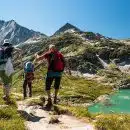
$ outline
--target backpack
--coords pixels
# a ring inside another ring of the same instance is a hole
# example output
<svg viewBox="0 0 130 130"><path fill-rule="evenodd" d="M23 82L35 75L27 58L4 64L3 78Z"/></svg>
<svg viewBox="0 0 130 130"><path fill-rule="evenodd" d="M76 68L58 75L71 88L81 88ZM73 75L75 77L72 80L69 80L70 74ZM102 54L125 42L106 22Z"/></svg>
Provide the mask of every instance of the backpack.
<svg viewBox="0 0 130 130"><path fill-rule="evenodd" d="M5 64L7 61L5 54L5 49L2 47L0 47L0 65Z"/></svg>
<svg viewBox="0 0 130 130"><path fill-rule="evenodd" d="M24 66L24 72L30 73L28 72L34 72L34 64L33 66L32 62L26 62Z"/></svg>
<svg viewBox="0 0 130 130"><path fill-rule="evenodd" d="M57 53L52 53L51 56L50 65L50 69L55 72L63 72L64 70L65 65L64 60L62 56L59 52L55 52Z"/></svg>
<svg viewBox="0 0 130 130"><path fill-rule="evenodd" d="M7 62L8 58L11 58L12 57L13 47L0 47L0 65L5 64Z"/></svg>

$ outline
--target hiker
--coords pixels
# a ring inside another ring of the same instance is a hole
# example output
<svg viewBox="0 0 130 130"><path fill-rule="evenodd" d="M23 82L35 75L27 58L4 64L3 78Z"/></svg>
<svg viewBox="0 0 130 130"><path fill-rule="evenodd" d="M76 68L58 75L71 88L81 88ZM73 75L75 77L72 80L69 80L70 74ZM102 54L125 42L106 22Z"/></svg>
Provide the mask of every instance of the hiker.
<svg viewBox="0 0 130 130"><path fill-rule="evenodd" d="M3 85L3 92L4 94L3 99L7 101L10 99L10 90L12 82L12 75L14 71L12 63L12 55L13 51L17 51L17 52L21 53L21 49L16 48L12 46L12 45L9 41L8 39L5 39L3 43L0 48L0 77L2 81Z"/></svg>
<svg viewBox="0 0 130 130"><path fill-rule="evenodd" d="M25 63L24 66L24 76L23 89L23 94L24 100L27 96L27 85L28 87L29 93L29 97L32 97L32 82L34 79L34 66L32 62L30 61L29 61Z"/></svg>
<svg viewBox="0 0 130 130"><path fill-rule="evenodd" d="M55 88L54 103L55 105L57 102L57 97L59 90L60 83L61 81L62 73L64 70L65 65L65 61L63 55L56 49L55 45L50 45L49 47L49 51L45 53L40 56L37 54L35 54L36 58L36 61L43 60L43 59L47 59L48 63L48 69L46 77L45 85L46 85L45 89L47 93L48 99L48 104L47 102L46 107L50 107L52 105L51 94L50 89L53 82L53 80L55 80L54 87Z"/></svg>

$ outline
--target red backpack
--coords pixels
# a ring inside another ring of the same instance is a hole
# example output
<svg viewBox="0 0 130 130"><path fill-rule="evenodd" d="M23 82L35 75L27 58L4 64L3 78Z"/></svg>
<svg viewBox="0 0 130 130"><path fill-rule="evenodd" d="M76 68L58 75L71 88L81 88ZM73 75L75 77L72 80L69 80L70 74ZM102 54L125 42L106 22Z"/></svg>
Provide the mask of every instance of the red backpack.
<svg viewBox="0 0 130 130"><path fill-rule="evenodd" d="M54 71L55 72L63 72L65 67L65 64L62 54L58 52L56 52L52 54L53 56L52 55L51 59L50 63L51 61L50 65L50 69Z"/></svg>

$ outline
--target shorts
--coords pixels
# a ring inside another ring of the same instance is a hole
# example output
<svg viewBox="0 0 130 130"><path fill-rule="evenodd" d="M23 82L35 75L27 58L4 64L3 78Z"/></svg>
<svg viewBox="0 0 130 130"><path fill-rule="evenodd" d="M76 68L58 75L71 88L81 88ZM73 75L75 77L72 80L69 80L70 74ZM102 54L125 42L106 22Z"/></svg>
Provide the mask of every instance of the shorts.
<svg viewBox="0 0 130 130"><path fill-rule="evenodd" d="M5 73L5 70L0 70L0 77L4 85L7 85L12 84L12 75L8 77Z"/></svg>
<svg viewBox="0 0 130 130"><path fill-rule="evenodd" d="M28 72L24 74L26 75L24 77L27 82L32 82L34 79L34 73L32 72Z"/></svg>
<svg viewBox="0 0 130 130"><path fill-rule="evenodd" d="M52 84L55 79L54 87L55 89L59 89L61 80L61 77L46 77L46 86L45 90L50 90Z"/></svg>

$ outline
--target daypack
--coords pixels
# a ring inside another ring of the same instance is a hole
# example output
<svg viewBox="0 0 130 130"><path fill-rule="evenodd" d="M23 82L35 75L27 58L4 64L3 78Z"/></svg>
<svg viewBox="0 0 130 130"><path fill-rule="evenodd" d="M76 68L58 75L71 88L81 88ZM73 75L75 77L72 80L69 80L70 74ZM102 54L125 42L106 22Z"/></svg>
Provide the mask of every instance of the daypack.
<svg viewBox="0 0 130 130"><path fill-rule="evenodd" d="M65 65L64 60L62 56L59 52L55 52L57 53L51 53L50 66L49 68L51 68L49 69L55 72L60 72L64 71L64 69Z"/></svg>
<svg viewBox="0 0 130 130"><path fill-rule="evenodd" d="M8 58L11 58L12 56L13 47L0 47L0 65L3 64L5 64L7 62Z"/></svg>
<svg viewBox="0 0 130 130"><path fill-rule="evenodd" d="M0 48L0 65L3 64L4 64L8 61L7 60L5 53L5 49L1 47Z"/></svg>
<svg viewBox="0 0 130 130"><path fill-rule="evenodd" d="M27 62L26 64L25 62L24 68L24 72L28 72L26 73L30 72L34 72L34 66L32 62Z"/></svg>

